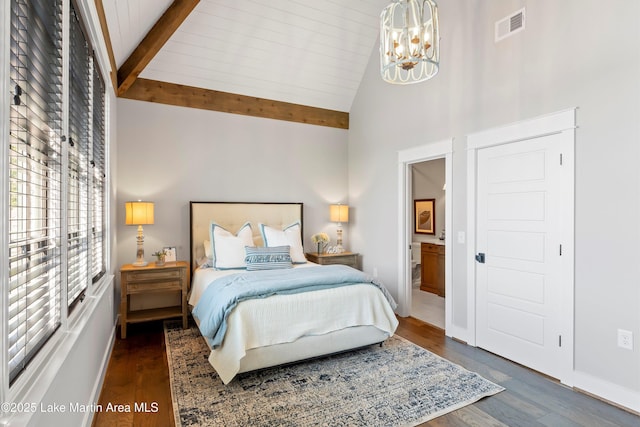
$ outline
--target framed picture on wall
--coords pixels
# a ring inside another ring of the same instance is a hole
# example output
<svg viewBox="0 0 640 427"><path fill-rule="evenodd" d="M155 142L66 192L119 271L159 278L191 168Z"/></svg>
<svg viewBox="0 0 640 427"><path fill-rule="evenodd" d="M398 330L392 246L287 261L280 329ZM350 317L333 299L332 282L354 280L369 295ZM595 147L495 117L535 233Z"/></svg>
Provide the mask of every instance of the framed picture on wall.
<svg viewBox="0 0 640 427"><path fill-rule="evenodd" d="M174 262L177 260L176 257L176 247L165 247L163 248L166 253L165 262Z"/></svg>
<svg viewBox="0 0 640 427"><path fill-rule="evenodd" d="M414 233L435 235L435 199L416 199L414 202Z"/></svg>

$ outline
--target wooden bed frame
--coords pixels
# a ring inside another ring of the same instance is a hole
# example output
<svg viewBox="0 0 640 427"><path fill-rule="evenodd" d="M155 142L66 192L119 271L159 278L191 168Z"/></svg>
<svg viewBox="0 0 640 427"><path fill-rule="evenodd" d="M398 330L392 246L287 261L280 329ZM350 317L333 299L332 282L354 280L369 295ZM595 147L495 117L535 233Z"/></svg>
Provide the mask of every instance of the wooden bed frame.
<svg viewBox="0 0 640 427"><path fill-rule="evenodd" d="M262 245L258 224L262 223L275 228L282 228L298 220L303 227L303 203L205 202L191 202L190 204L190 238L192 266L195 270L197 260L204 256L203 240L209 240L209 225L212 220L226 229L234 233L247 221L251 222L255 241L258 246ZM247 350L245 357L241 360L239 373L331 354L383 342L390 335L373 326L355 326L322 335L306 336L294 342ZM213 351L208 361L216 368L216 357Z"/></svg>

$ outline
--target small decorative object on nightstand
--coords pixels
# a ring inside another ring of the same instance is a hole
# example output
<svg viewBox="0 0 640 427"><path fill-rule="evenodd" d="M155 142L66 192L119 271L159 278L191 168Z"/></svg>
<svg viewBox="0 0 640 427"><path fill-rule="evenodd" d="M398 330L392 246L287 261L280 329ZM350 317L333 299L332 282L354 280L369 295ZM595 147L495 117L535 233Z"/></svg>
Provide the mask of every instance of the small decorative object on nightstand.
<svg viewBox="0 0 640 427"><path fill-rule="evenodd" d="M359 269L359 265L358 258L359 254L350 252L344 252L337 254L326 254L306 253L306 257L308 261L323 265L342 264L347 265L354 268Z"/></svg>
<svg viewBox="0 0 640 427"><path fill-rule="evenodd" d="M185 261L176 261L163 266L152 263L143 267L127 264L121 267L121 305L120 310L121 336L125 340L127 331L127 323L133 323L178 317L182 318L183 328L187 329L188 323L187 296L190 279L189 263ZM179 293L181 298L180 304L176 306L130 311L130 296L135 295L166 293Z"/></svg>
<svg viewBox="0 0 640 427"><path fill-rule="evenodd" d="M324 249L327 245L330 240L330 239L327 233L321 232L322 233L317 233L311 236L312 240L317 246L317 253L318 255L324 253Z"/></svg>
<svg viewBox="0 0 640 427"><path fill-rule="evenodd" d="M165 263L166 256L167 254L165 250L164 249L162 250L154 253L151 255L157 257L157 260L155 264L157 266L163 266Z"/></svg>

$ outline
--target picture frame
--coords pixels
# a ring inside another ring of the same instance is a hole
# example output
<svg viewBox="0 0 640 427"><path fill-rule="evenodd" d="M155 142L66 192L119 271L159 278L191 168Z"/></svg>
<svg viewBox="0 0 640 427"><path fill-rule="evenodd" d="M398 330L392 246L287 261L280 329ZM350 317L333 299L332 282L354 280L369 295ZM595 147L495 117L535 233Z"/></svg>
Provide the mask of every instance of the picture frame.
<svg viewBox="0 0 640 427"><path fill-rule="evenodd" d="M418 234L428 234L435 235L436 224L435 211L435 198L429 199L418 199L414 200L414 232Z"/></svg>
<svg viewBox="0 0 640 427"><path fill-rule="evenodd" d="M172 247L171 246L167 247L164 247L163 250L164 250L166 254L165 258L165 262L173 262L177 261L177 254L176 247Z"/></svg>

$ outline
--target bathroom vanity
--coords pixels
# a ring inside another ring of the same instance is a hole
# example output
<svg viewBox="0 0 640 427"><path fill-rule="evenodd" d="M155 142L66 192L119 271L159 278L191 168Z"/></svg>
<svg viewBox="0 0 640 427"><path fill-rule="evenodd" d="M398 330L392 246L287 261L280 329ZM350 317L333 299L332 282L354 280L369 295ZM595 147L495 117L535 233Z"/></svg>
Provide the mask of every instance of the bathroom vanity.
<svg viewBox="0 0 640 427"><path fill-rule="evenodd" d="M445 248L444 241L442 244L423 242L421 244L421 277L420 290L430 292L445 298Z"/></svg>

